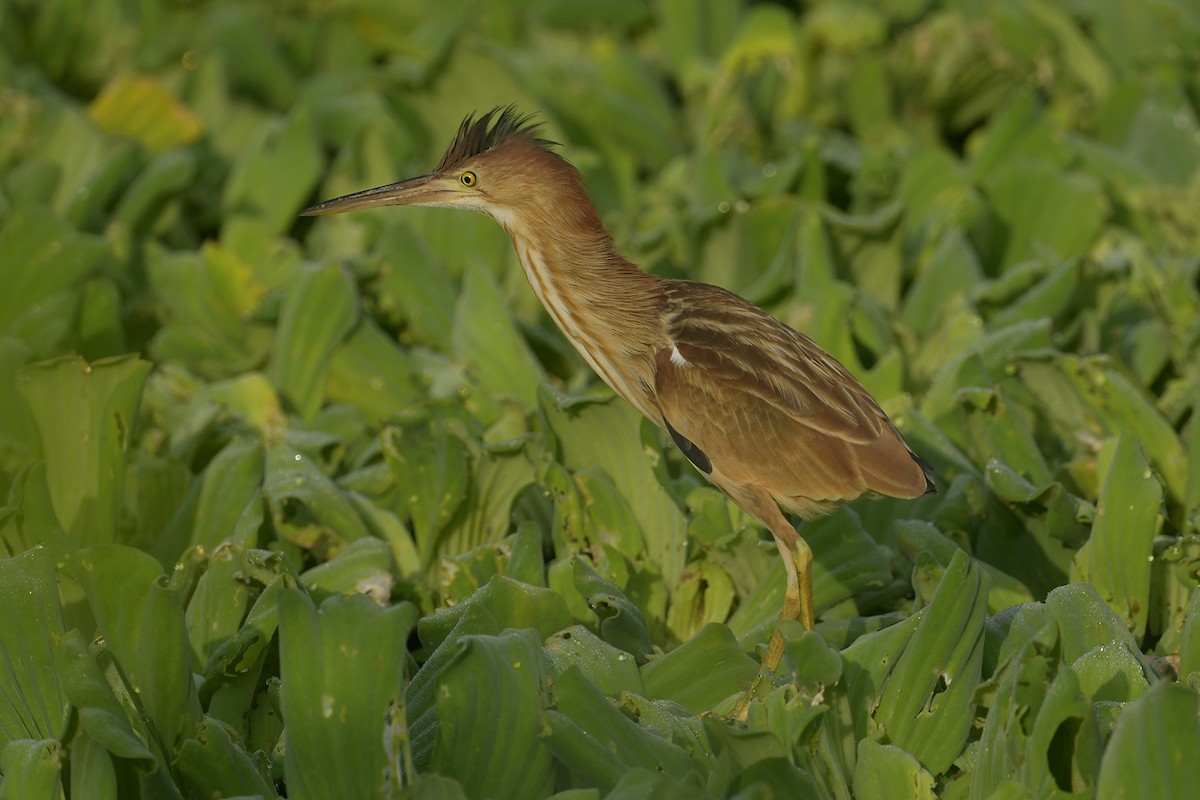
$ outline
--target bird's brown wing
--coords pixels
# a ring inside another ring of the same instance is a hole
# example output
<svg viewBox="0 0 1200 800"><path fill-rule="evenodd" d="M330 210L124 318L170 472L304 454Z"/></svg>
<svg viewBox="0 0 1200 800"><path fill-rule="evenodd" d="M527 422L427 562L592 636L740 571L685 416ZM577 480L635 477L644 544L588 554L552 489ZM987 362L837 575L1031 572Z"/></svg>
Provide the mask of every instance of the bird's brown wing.
<svg viewBox="0 0 1200 800"><path fill-rule="evenodd" d="M694 464L689 446L709 463L715 482L762 486L781 502L801 512L818 513L828 505L872 492L903 497L917 497L928 489L925 473L876 402L842 365L811 341L730 292L703 284L678 282L668 292L668 334L672 346L656 353L655 392L666 426Z"/></svg>

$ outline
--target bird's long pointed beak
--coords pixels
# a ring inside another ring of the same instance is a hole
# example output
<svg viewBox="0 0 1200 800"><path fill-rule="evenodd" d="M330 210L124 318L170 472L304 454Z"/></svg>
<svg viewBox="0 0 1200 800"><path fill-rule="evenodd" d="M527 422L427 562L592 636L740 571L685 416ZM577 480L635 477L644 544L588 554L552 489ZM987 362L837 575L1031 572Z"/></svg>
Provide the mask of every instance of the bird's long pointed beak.
<svg viewBox="0 0 1200 800"><path fill-rule="evenodd" d="M332 214L361 209L394 205L431 205L448 199L450 193L438 179L438 175L430 174L399 182L362 191L321 202L300 212L300 216L315 216Z"/></svg>

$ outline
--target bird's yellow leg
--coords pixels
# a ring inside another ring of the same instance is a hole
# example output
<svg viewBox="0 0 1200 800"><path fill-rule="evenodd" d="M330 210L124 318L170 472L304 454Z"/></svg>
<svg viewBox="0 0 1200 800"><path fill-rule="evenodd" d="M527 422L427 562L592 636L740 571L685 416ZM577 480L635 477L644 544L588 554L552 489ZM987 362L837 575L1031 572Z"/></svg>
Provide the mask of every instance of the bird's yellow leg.
<svg viewBox="0 0 1200 800"><path fill-rule="evenodd" d="M814 628L814 615L811 572L812 556L811 550L803 538L793 533L788 542L776 535L776 543L787 570L787 583L784 606L780 615L780 620L795 620L800 622L807 631ZM762 666L765 671L775 672L782 657L784 646L783 638L777 627L772 637Z"/></svg>
<svg viewBox="0 0 1200 800"><path fill-rule="evenodd" d="M770 527L778 549L785 565L787 580L784 605L779 620L798 620L808 630L814 629L814 609L812 591L812 552L807 544L776 510L774 523ZM732 710L733 718L744 719L749 703L764 680L777 669L784 653L784 639L777 626L770 641L767 653L753 682Z"/></svg>

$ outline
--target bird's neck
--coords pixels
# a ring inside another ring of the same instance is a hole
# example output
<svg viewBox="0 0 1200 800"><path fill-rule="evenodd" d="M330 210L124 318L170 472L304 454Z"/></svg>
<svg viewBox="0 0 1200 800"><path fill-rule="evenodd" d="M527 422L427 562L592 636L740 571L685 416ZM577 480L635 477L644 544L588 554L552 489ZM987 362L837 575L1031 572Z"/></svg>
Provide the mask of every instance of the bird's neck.
<svg viewBox="0 0 1200 800"><path fill-rule="evenodd" d="M595 225L579 226L566 235L542 236L543 225L502 223L512 238L520 261L531 286L553 320L601 378L620 395L653 418L647 395L653 385L653 357L663 340L663 281L639 269L616 252L611 238L597 219Z"/></svg>

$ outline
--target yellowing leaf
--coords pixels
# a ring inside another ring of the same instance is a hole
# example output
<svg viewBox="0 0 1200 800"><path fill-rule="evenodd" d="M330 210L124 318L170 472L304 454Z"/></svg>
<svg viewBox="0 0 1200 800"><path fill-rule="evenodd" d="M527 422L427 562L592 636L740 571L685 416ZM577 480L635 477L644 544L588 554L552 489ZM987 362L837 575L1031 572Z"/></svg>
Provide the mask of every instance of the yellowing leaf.
<svg viewBox="0 0 1200 800"><path fill-rule="evenodd" d="M268 288L256 279L253 269L232 250L215 243L206 243L203 247L205 266L210 273L214 291L231 305L238 314L244 316L255 309Z"/></svg>
<svg viewBox="0 0 1200 800"><path fill-rule="evenodd" d="M158 79L144 76L124 75L116 78L105 87L88 108L88 115L105 131L139 141L155 153L198 140L203 132L202 121L189 108L178 100Z"/></svg>

